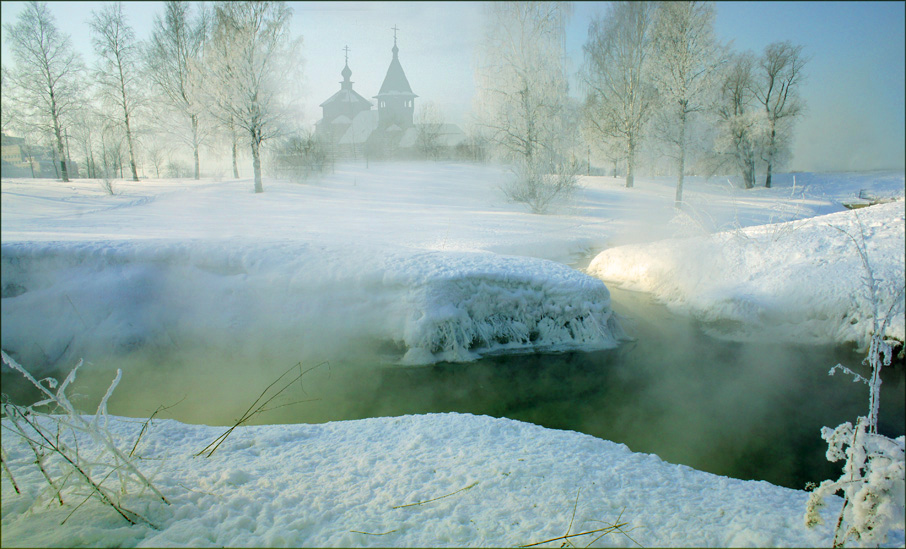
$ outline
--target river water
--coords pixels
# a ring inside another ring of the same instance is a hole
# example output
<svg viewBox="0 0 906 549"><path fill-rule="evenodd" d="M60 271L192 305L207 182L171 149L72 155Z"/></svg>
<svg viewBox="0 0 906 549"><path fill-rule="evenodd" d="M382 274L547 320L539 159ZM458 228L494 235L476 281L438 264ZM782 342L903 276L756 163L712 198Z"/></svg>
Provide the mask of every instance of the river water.
<svg viewBox="0 0 906 549"><path fill-rule="evenodd" d="M807 482L839 477L840 465L827 462L819 430L868 414L868 387L841 374L830 377L827 371L838 362L867 376L861 356L846 346L785 345L771 342L737 343L710 338L695 320L674 315L647 295L612 289L613 306L633 341L607 351L489 356L474 362L413 367L378 365L366 362L324 364L309 371L248 424L318 422L437 412L462 412L512 418L552 428L572 430L626 444L632 451L658 454L663 460L730 477L762 480L801 490ZM288 360L266 366L204 356L173 363L122 364L124 376L108 405L111 414L146 418L161 405L174 405L156 415L195 424L230 425L245 411L262 390L292 363ZM880 431L892 437L905 434L903 363L883 371ZM93 364L80 370L73 401L90 412L113 377L111 368ZM14 375L3 373L3 390L17 402L33 402L34 395Z"/></svg>

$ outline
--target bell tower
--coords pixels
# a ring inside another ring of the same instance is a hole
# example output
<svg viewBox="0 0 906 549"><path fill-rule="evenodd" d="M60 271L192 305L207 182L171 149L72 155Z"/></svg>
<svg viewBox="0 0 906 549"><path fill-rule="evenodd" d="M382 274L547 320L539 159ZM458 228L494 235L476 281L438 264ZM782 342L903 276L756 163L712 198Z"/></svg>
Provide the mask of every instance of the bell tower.
<svg viewBox="0 0 906 549"><path fill-rule="evenodd" d="M399 60L399 49L397 45L397 34L398 28L394 25L394 44L392 50L392 59L387 71L385 78L378 94L373 97L377 100L378 114L378 126L383 129L395 125L401 129L405 129L413 126L414 100L417 96L412 91L407 78Z"/></svg>

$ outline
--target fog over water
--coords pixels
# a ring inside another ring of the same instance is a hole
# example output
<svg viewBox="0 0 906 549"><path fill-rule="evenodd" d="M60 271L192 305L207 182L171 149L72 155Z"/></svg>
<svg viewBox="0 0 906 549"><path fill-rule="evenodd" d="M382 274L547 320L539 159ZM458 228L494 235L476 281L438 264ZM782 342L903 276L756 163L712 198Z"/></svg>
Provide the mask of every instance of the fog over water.
<svg viewBox="0 0 906 549"><path fill-rule="evenodd" d="M719 341L705 334L694 320L675 316L645 295L613 289L614 308L633 340L612 351L492 356L470 363L409 367L389 365L393 351L374 342L358 342L360 355L342 362L300 365L311 370L248 422L252 424L308 423L438 412L460 412L512 418L554 428L574 430L628 445L634 451L658 454L664 460L731 477L763 480L797 489L839 474L839 465L827 462L819 428L853 420L868 411L867 387L843 375L827 376L827 371L838 362L864 374L861 355L844 346L804 346ZM84 365L74 387L76 405L91 412L120 366L124 377L108 405L111 414L145 418L164 406L155 417L201 424L232 425L271 382L294 363L293 357L274 354L256 361L209 352L135 355L124 361ZM902 365L883 370L880 431L889 436L904 434L904 373ZM4 372L3 387L16 401L36 397L10 374Z"/></svg>

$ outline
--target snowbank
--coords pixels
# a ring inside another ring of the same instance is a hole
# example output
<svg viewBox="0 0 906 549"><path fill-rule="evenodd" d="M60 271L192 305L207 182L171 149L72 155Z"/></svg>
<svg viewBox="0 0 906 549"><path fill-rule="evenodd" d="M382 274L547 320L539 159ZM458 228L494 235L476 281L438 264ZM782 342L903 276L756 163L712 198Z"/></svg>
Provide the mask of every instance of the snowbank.
<svg viewBox="0 0 906 549"><path fill-rule="evenodd" d="M88 356L92 361L141 355L160 359L210 350L253 360L265 354L291 364L299 360L333 359L345 353L382 349L385 361L411 364L471 360L483 353L520 350L604 349L616 346L621 335L610 308L609 292L601 281L549 260L503 256L486 252L438 252L385 247L377 249L349 244L341 249L290 242L280 243L138 240L98 242L3 243L0 252L3 284L2 337L4 349L41 372Z"/></svg>
<svg viewBox="0 0 906 549"><path fill-rule="evenodd" d="M3 436L9 463L24 494L17 496L5 474L2 481L2 546L348 546L518 546L566 535L575 508L571 534L601 528L621 517L628 535L644 547L830 546L834 511L839 509L840 499L832 496L824 526L806 530L803 518L807 493L761 482L730 479L663 462L654 455L634 453L622 445L573 432L553 430L511 420L461 414L434 414L304 425L250 426L237 428L210 459L190 457L223 432L223 428L185 425L172 420L155 420L139 446L140 465L172 504L167 506L149 496L130 496L122 504L148 518L158 529L128 525L115 512L91 498L63 525L59 524L83 498L69 497L65 506L43 503L31 508L45 483L25 443ZM130 449L143 425L137 420L113 417L109 427ZM632 540L614 532L597 543L635 546ZM585 546L593 536L572 539ZM83 452L91 453L90 442L84 441ZM892 542L903 544L901 531Z"/></svg>
<svg viewBox="0 0 906 549"><path fill-rule="evenodd" d="M664 240L644 245L619 247L606 250L595 257L587 270L590 274L628 289L649 292L678 312L687 312L710 324L712 333L725 337L743 339L751 338L817 342L852 341L866 345L872 326L872 307L864 295L862 261L854 243L847 233L861 243L860 220L865 233L865 244L875 278L880 280L882 311L898 307L899 312L887 330L888 336L904 341L903 293L899 293L904 279L904 200L799 221L753 227L696 238Z"/></svg>

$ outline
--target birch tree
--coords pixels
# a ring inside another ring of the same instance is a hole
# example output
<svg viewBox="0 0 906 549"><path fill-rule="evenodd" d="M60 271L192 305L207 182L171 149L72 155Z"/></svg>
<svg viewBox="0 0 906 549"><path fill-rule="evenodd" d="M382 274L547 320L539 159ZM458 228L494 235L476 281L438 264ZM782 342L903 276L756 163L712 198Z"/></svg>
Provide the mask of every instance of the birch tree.
<svg viewBox="0 0 906 549"><path fill-rule="evenodd" d="M165 17L156 16L152 34L145 58L148 75L167 106L175 112L180 123L188 126L185 131L177 131L176 135L191 146L194 160L194 179L200 179L199 150L203 140L202 113L200 66L209 30L209 13L202 7L195 18L191 18L189 1L167 1Z"/></svg>
<svg viewBox="0 0 906 549"><path fill-rule="evenodd" d="M594 18L590 24L587 41L584 46L585 64L581 76L587 91L584 120L591 136L621 148L626 161L626 187L633 187L637 151L644 138L644 132L656 105L656 90L650 80L654 4L646 1L636 2L621 1L611 3L606 16Z"/></svg>
<svg viewBox="0 0 906 549"><path fill-rule="evenodd" d="M99 92L104 102L113 105L118 112L116 117L123 128L132 180L138 181L134 140L131 120L135 112L140 92L139 69L139 52L133 29L128 25L120 1L105 5L99 12L92 12L92 17L89 23L92 33L92 42L99 60L95 74Z"/></svg>
<svg viewBox="0 0 906 549"><path fill-rule="evenodd" d="M725 55L713 32L714 12L712 3L689 1L662 2L656 11L654 40L656 69L653 74L662 98L662 110L660 114L659 133L661 138L668 146L667 154L676 159L678 175L675 202L677 209L682 205L682 198L686 159L689 142L690 119L706 108L718 68L724 63Z"/></svg>
<svg viewBox="0 0 906 549"><path fill-rule="evenodd" d="M571 12L570 4L559 2L496 2L488 5L489 23L481 52L477 74L478 90L476 97L477 120L495 145L497 156L513 163L517 181L506 192L511 199L528 204L537 214L545 211L552 201L569 193L576 187L576 172L564 155L576 126L570 124L570 112L568 108L568 86L564 64L565 54L565 24Z"/></svg>
<svg viewBox="0 0 906 549"><path fill-rule="evenodd" d="M758 77L755 82L754 91L756 98L763 108L769 125L769 136L764 159L767 163L765 187L771 188L772 174L782 135L782 126L791 123L795 117L801 115L804 109L804 103L798 95L798 88L804 76L803 69L808 60L802 53L802 46L795 46L788 41L771 43L767 46L758 64Z"/></svg>
<svg viewBox="0 0 906 549"><path fill-rule="evenodd" d="M249 141L253 165L255 193L264 192L261 177L261 145L265 140L281 135L281 118L285 117L292 93L288 93L291 86L299 81L298 70L301 65L297 54L302 40L291 40L289 28L292 11L282 2L220 2L214 9L213 41L218 45L211 49L207 64L212 99L222 120L229 120L244 131Z"/></svg>
<svg viewBox="0 0 906 549"><path fill-rule="evenodd" d="M73 50L69 38L59 32L46 3L28 2L13 25L6 25L10 47L15 63L15 68L10 75L20 93L24 119L52 135L55 156L59 162L59 174L62 181L69 182L69 177L64 140L68 114L81 102L82 83L80 79L84 70L84 65L78 53Z"/></svg>

